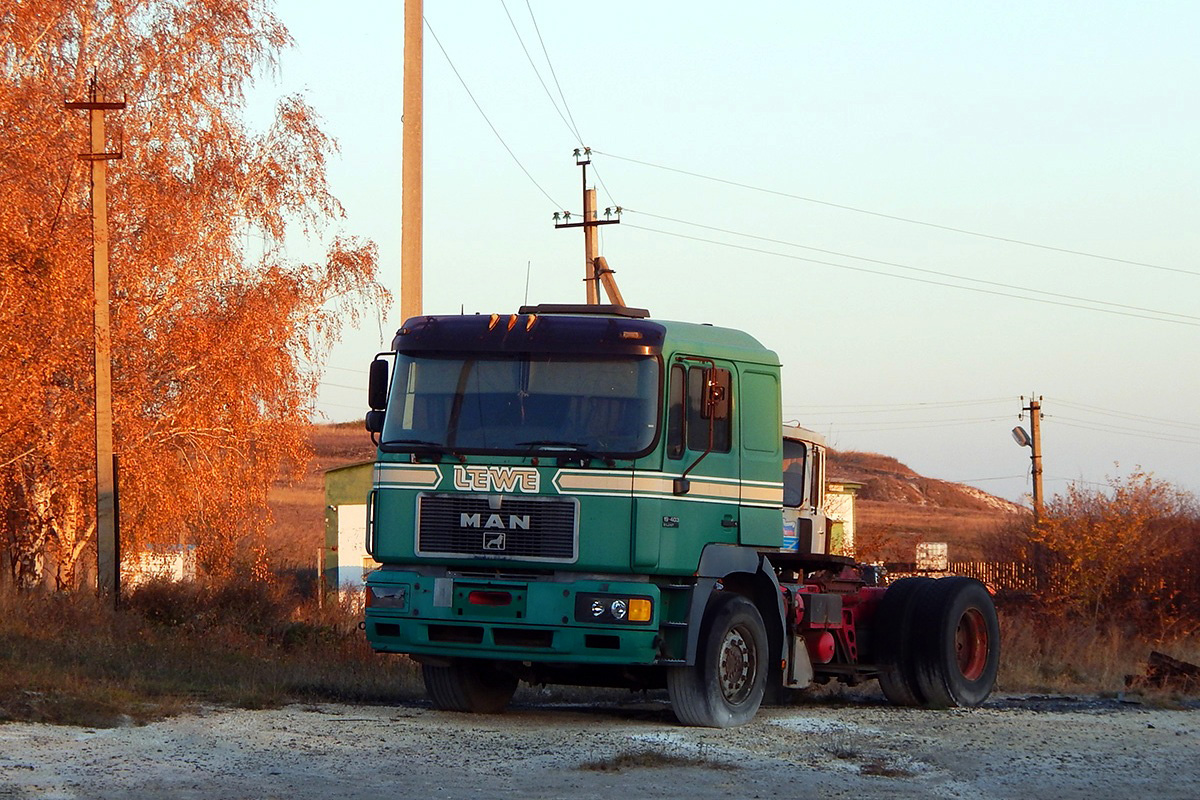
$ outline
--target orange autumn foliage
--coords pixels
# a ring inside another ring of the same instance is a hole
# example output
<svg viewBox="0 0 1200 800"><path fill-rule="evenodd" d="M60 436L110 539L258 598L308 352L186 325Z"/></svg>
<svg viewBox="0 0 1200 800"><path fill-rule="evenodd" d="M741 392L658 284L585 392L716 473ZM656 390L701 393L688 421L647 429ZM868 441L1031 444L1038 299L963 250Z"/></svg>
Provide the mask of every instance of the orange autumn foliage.
<svg viewBox="0 0 1200 800"><path fill-rule="evenodd" d="M115 448L120 460L122 547L125 553L152 544L194 543L209 573L229 574L242 542L254 542L268 521L266 493L281 469L301 470L306 459L308 420L319 376L312 368L346 322L382 306L388 297L376 281L376 245L340 232L341 207L328 189L325 164L337 145L320 130L318 117L300 96L283 98L267 131L253 131L244 122L244 91L255 74L269 69L290 37L265 0L39 0L5 4L0 13L0 400L0 561L19 586L46 580L61 588L73 586L94 538L94 462L91 227L88 168L77 156L88 148L87 113L64 109L64 100L86 99L93 76L102 94L128 102L125 110L108 113L110 149L123 149L124 159L109 163L109 200ZM322 244L325 256L309 261L290 257L284 242L289 229Z"/></svg>
<svg viewBox="0 0 1200 800"><path fill-rule="evenodd" d="M1048 606L1091 621L1135 625L1161 636L1188 634L1200 629L1200 573L1196 568L1200 554L1200 509L1194 496L1139 469L1122 478L1110 478L1106 488L1091 488L1076 482L1046 504L1045 516L1029 533L1030 559L1044 563L1051 571L1044 598Z"/></svg>

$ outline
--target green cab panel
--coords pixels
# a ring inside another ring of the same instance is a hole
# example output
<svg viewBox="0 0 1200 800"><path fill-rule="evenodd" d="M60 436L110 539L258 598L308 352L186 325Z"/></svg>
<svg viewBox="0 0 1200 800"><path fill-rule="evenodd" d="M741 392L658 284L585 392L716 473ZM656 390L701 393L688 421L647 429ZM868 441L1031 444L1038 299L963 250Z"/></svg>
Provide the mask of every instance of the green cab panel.
<svg viewBox="0 0 1200 800"><path fill-rule="evenodd" d="M742 501L739 543L748 546L779 548L782 543L782 529L780 509L782 504L782 455L780 391L778 370L769 370L760 366L743 366L739 367L740 390L739 419L742 434L740 451L742 487Z"/></svg>

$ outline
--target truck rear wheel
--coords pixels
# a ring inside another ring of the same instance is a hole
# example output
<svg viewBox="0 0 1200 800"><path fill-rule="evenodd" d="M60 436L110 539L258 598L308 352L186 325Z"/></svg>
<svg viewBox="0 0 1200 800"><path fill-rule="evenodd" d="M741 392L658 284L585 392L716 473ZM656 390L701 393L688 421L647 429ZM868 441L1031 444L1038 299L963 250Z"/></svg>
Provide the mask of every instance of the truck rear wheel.
<svg viewBox="0 0 1200 800"><path fill-rule="evenodd" d="M667 675L668 689L674 713L680 722L686 725L722 728L745 724L755 716L762 702L768 669L768 645L765 627L758 609L740 594L716 598L710 606L700 637L695 666L671 668Z"/></svg>
<svg viewBox="0 0 1200 800"><path fill-rule="evenodd" d="M915 666L916 683L928 707L975 707L984 702L991 693L997 675L1000 649L998 620L993 602L985 587L979 581L964 577L941 578L918 598L923 624L918 636Z"/></svg>
<svg viewBox="0 0 1200 800"><path fill-rule="evenodd" d="M876 647L875 659L879 666L878 681L885 697L891 704L901 706L921 706L924 699L918 686L914 665L913 619L920 595L934 585L934 579L924 577L902 578L888 587L880 604L874 628Z"/></svg>
<svg viewBox="0 0 1200 800"><path fill-rule="evenodd" d="M422 672L427 694L436 709L451 711L481 713L498 713L504 710L512 698L519 680L509 673L500 670L486 662L469 659L456 659L448 666L422 665Z"/></svg>

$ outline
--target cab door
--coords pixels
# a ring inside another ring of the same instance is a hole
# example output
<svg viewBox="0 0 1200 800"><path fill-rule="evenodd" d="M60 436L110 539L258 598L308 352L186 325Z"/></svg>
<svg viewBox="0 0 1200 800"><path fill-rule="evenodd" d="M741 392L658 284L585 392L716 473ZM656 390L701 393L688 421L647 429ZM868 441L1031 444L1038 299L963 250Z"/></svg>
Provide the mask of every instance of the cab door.
<svg viewBox="0 0 1200 800"><path fill-rule="evenodd" d="M675 357L669 371L667 424L664 461L664 478L671 479L672 499L663 526L676 529L664 532L661 543L662 567L672 562L693 570L700 551L709 542L737 543L740 522L740 469L735 408L737 392L733 364L705 358ZM714 392L719 396L714 404Z"/></svg>

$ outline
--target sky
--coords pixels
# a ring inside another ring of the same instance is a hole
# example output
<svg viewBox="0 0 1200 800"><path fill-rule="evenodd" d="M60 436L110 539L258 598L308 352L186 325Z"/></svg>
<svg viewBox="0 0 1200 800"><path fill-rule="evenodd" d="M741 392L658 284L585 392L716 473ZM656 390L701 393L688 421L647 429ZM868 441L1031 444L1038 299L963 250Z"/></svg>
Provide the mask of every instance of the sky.
<svg viewBox="0 0 1200 800"><path fill-rule="evenodd" d="M525 302L584 302L582 232L553 229L553 212L583 210L575 147L591 147L600 207L623 206L622 224L601 228L601 246L628 303L662 317L744 329L781 356L784 418L821 432L837 449L882 452L931 477L962 482L1028 504L1030 456L1009 435L1030 395L1043 397L1043 454L1047 497L1080 480L1090 488L1139 468L1200 494L1200 258L1200 47L1200 5L1192 2L824 3L613 2L587 8L540 0L425 0L424 313L512 313ZM250 96L249 120L261 119L282 94L301 92L318 111L342 150L329 166L332 188L347 210L343 230L378 242L384 285L399 294L403 6L398 0L280 0L276 11L296 41ZM328 422L362 418L367 366L400 325L398 303L384 316L347 329L325 363L316 417ZM296 240L288 248L297 257L320 250L317 242Z"/></svg>

